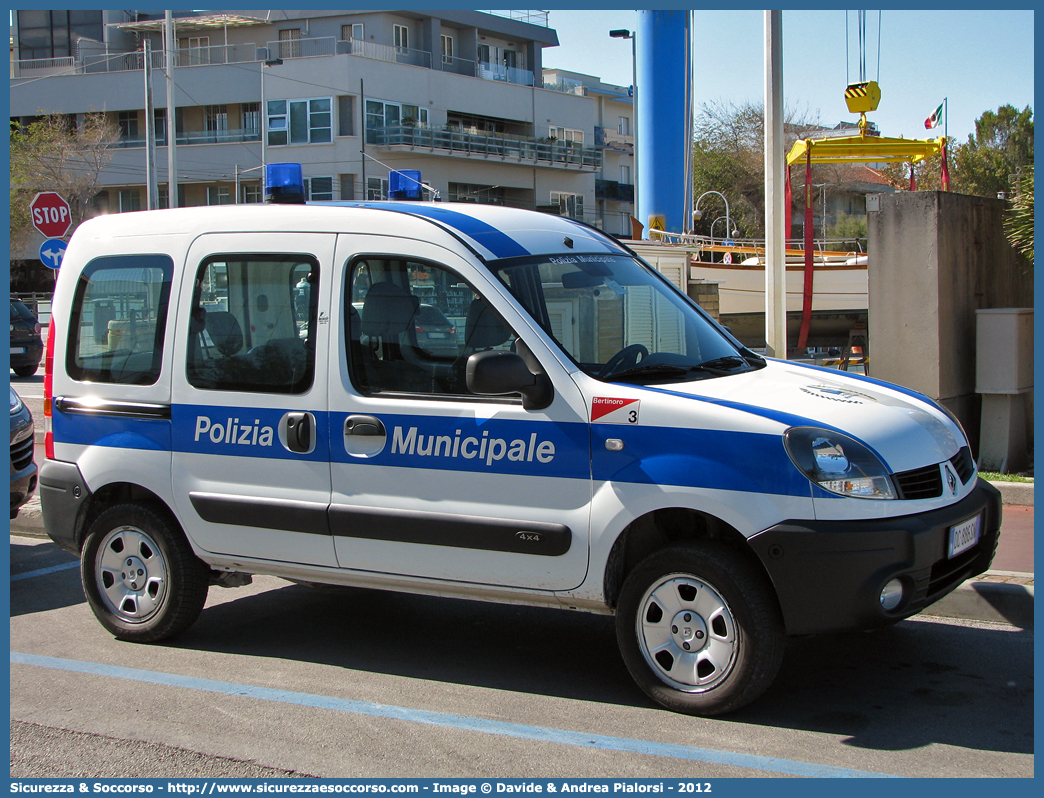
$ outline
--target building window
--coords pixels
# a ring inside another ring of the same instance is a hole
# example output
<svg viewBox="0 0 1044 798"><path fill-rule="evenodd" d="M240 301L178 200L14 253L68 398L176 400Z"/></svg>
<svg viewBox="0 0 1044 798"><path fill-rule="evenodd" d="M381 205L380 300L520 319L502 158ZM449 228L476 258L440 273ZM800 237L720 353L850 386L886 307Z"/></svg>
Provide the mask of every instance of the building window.
<svg viewBox="0 0 1044 798"><path fill-rule="evenodd" d="M182 58L187 60L182 60L181 65L197 65L210 63L209 53L210 43L209 36L202 36L200 37L194 37L182 38L179 43L180 49L184 51Z"/></svg>
<svg viewBox="0 0 1044 798"><path fill-rule="evenodd" d="M119 111L117 121L120 137L124 139L129 139L138 137L139 131L138 115L136 111Z"/></svg>
<svg viewBox="0 0 1044 798"><path fill-rule="evenodd" d="M333 192L333 177L314 177L309 179L305 179L305 183L307 199L314 201L331 201L334 199Z"/></svg>
<svg viewBox="0 0 1044 798"><path fill-rule="evenodd" d="M223 205L232 203L232 193L230 187L225 185L218 185L207 187L207 205Z"/></svg>
<svg viewBox="0 0 1044 798"><path fill-rule="evenodd" d="M341 26L341 39L344 41L353 40L360 41L364 39L364 27L362 23L355 23L351 24L345 24Z"/></svg>
<svg viewBox="0 0 1044 798"><path fill-rule="evenodd" d="M82 37L100 42L104 40L101 11L78 10L26 10L14 12L18 15L18 58L26 60L74 56L75 42Z"/></svg>
<svg viewBox="0 0 1044 798"><path fill-rule="evenodd" d="M371 100L366 100L366 119L367 143L375 144L379 143L376 131L385 128L396 128L400 126L415 126L426 127L429 123L429 109L421 106Z"/></svg>
<svg viewBox="0 0 1044 798"><path fill-rule="evenodd" d="M141 210L141 195L139 189L129 189L119 191L119 212L132 212Z"/></svg>
<svg viewBox="0 0 1044 798"><path fill-rule="evenodd" d="M408 28L404 25L394 24L394 45L401 51L405 51L409 46Z"/></svg>
<svg viewBox="0 0 1044 798"><path fill-rule="evenodd" d="M561 215L580 220L583 218L584 210L584 199L583 195L565 192L551 191L550 196L551 204L557 206Z"/></svg>
<svg viewBox="0 0 1044 798"><path fill-rule="evenodd" d="M618 132L622 135L628 136L631 135L631 131L630 118L622 115L619 120Z"/></svg>
<svg viewBox="0 0 1044 798"><path fill-rule="evenodd" d="M279 58L297 58L301 56L301 29L284 29L278 31L279 45Z"/></svg>
<svg viewBox="0 0 1044 798"><path fill-rule="evenodd" d="M268 145L328 143L332 141L332 98L322 98L295 100L272 100L267 102Z"/></svg>
<svg viewBox="0 0 1044 798"><path fill-rule="evenodd" d="M620 166L620 183L625 184L631 184L631 166Z"/></svg>
<svg viewBox="0 0 1044 798"><path fill-rule="evenodd" d="M166 109L155 109L154 121L157 145L167 145Z"/></svg>
<svg viewBox="0 0 1044 798"><path fill-rule="evenodd" d="M345 95L337 97L338 105L338 136L350 136L354 135L354 97Z"/></svg>
<svg viewBox="0 0 1044 798"><path fill-rule="evenodd" d="M441 51L443 63L452 63L454 52L454 41L451 35L441 34Z"/></svg>
<svg viewBox="0 0 1044 798"><path fill-rule="evenodd" d="M260 183L254 183L241 185L242 203L261 203L263 199L262 194L262 189Z"/></svg>
<svg viewBox="0 0 1044 798"><path fill-rule="evenodd" d="M207 105L204 110L205 116L205 131L212 133L227 133L228 129L228 117L227 106L223 105Z"/></svg>
<svg viewBox="0 0 1044 798"><path fill-rule="evenodd" d="M388 185L387 179L372 177L368 177L367 182L366 201L377 201L387 199Z"/></svg>
<svg viewBox="0 0 1044 798"><path fill-rule="evenodd" d="M256 136L260 135L260 103L244 103L242 106L242 126L246 135Z"/></svg>
<svg viewBox="0 0 1044 798"><path fill-rule="evenodd" d="M340 196L340 200L355 200L355 188L356 174L339 174Z"/></svg>
<svg viewBox="0 0 1044 798"><path fill-rule="evenodd" d="M582 146L584 139L584 131L577 129L570 129L558 126L551 126L549 132L549 136L556 139L560 142L569 142Z"/></svg>

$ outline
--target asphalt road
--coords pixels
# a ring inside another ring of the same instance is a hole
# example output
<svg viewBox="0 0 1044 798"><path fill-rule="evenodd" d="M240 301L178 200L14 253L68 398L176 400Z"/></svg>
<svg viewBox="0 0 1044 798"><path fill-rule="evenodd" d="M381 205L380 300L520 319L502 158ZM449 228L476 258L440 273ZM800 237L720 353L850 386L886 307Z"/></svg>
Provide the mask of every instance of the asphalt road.
<svg viewBox="0 0 1044 798"><path fill-rule="evenodd" d="M747 776L899 775L913 777L1033 777L1033 631L1007 625L922 617L876 633L791 640L781 673L770 691L752 706L719 720L674 715L650 705L631 681L617 653L611 619L568 612L409 596L362 590L304 587L265 577L241 589L214 589L199 622L167 645L143 646L117 642L95 621L84 600L73 559L48 541L11 536L11 775L183 777L307 775L329 777L641 777L701 779Z"/></svg>

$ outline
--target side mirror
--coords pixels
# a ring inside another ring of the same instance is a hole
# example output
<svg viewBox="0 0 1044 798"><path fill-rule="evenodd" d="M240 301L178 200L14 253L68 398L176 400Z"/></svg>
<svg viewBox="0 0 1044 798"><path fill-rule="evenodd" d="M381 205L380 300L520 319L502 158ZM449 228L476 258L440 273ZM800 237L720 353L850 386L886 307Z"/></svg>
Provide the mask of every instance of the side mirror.
<svg viewBox="0 0 1044 798"><path fill-rule="evenodd" d="M474 394L495 396L521 392L523 399L523 407L527 410L539 410L548 407L554 398L554 391L550 380L544 372L533 373L520 355L506 351L491 350L472 354L468 359L466 366L466 383L469 390Z"/></svg>

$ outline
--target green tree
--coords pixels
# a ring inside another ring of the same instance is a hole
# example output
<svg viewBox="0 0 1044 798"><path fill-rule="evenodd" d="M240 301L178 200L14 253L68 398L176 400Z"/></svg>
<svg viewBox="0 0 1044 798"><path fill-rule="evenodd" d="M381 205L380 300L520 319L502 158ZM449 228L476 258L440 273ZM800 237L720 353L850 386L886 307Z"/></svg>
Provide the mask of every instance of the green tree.
<svg viewBox="0 0 1044 798"><path fill-rule="evenodd" d="M10 132L10 240L12 252L22 251L31 244L35 235L27 208L37 192L56 191L69 202L74 227L94 213L94 200L98 193L100 173L111 159L111 148L119 139L118 129L101 114L89 115L78 126L66 115L53 114L44 116L24 127L12 121Z"/></svg>
<svg viewBox="0 0 1044 798"><path fill-rule="evenodd" d="M976 132L969 136L967 143L955 147L951 173L954 184L951 189L964 193L993 197L1002 192L1008 195L1014 194L1020 174L1034 163L1034 129L1032 109L1028 106L1021 111L1008 104L999 107L996 112L987 111L975 122Z"/></svg>
<svg viewBox="0 0 1044 798"><path fill-rule="evenodd" d="M749 102L741 105L723 101L701 105L695 121L693 148L693 179L694 201L709 191L719 191L728 198L730 220L743 237L763 237L765 213L764 190L764 110L762 104ZM786 150L810 132L821 128L808 112L789 109L785 112L784 135ZM711 194L699 203L704 217L694 225L696 233L708 235L714 220L724 215L725 207L720 197ZM795 206L802 204L802 190L795 191ZM719 238L724 227L720 222L713 230ZM803 175L794 185L803 185Z"/></svg>

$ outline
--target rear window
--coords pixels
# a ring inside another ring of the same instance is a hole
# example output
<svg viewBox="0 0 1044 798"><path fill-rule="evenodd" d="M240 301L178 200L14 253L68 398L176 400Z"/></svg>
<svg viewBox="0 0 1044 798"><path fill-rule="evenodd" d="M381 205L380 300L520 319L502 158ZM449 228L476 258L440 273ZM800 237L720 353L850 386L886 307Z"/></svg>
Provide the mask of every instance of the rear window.
<svg viewBox="0 0 1044 798"><path fill-rule="evenodd" d="M35 322L36 318L30 309L20 301L12 300L11 303L11 320L20 319L31 322Z"/></svg>
<svg viewBox="0 0 1044 798"><path fill-rule="evenodd" d="M450 326L450 323L443 313L436 308L429 305L421 305L417 316L418 322L422 324L435 325Z"/></svg>
<svg viewBox="0 0 1044 798"><path fill-rule="evenodd" d="M72 378L82 381L144 385L156 383L160 373L173 267L170 256L154 254L103 257L94 260L85 267L75 291L70 325L67 370Z"/></svg>

